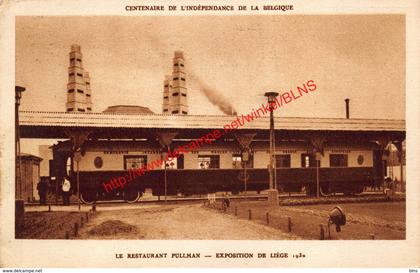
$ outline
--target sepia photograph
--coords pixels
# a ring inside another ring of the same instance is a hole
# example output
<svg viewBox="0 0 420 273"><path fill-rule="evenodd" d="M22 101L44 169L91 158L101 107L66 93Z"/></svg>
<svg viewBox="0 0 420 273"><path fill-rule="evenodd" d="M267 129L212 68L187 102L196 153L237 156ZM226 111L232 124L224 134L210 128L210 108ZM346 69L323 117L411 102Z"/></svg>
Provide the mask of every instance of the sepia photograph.
<svg viewBox="0 0 420 273"><path fill-rule="evenodd" d="M49 243L104 246L94 249L92 256L104 252L118 268L120 258L125 266L143 267L145 259L163 267L166 260L198 265L219 260L230 266L243 262L263 266L278 266L279 260L297 266L292 260L316 259L311 247L316 245L334 249L352 243L374 248L378 242L401 244L418 241L418 232L408 234L410 214L410 179L407 162L407 125L407 16L401 13L353 14L293 14L293 5L185 5L133 5L126 3L119 7L131 16L111 15L29 15L16 13L14 21L14 96L8 96L7 106L13 104L15 112L9 114L14 145L2 139L2 172L8 171L1 181L2 202L7 200L14 228L7 236L16 244L30 245L46 253ZM414 259L400 261L407 266L418 264L418 248L412 248ZM5 146L10 149L9 168L5 170ZM253 15L230 14L226 12L243 9ZM261 243L273 246L265 251L256 246ZM91 264L106 265L104 261L92 258ZM195 12L193 16L179 14L183 11ZM241 244L255 245L255 252ZM176 15L167 14L172 9L177 11Z"/></svg>

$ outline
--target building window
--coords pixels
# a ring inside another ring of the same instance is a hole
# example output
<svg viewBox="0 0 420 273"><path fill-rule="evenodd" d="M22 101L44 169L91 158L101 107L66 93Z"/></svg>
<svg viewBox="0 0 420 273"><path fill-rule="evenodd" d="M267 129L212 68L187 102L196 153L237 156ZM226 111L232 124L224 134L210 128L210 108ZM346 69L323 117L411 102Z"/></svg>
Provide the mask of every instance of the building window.
<svg viewBox="0 0 420 273"><path fill-rule="evenodd" d="M82 77L84 76L80 73L77 73L77 76Z"/></svg>
<svg viewBox="0 0 420 273"><path fill-rule="evenodd" d="M220 168L220 156L218 155L199 155L198 158L198 168L201 169L207 169Z"/></svg>
<svg viewBox="0 0 420 273"><path fill-rule="evenodd" d="M76 58L70 58L70 60L72 63L75 59Z"/></svg>
<svg viewBox="0 0 420 273"><path fill-rule="evenodd" d="M67 108L67 111L73 111L73 108Z"/></svg>
<svg viewBox="0 0 420 273"><path fill-rule="evenodd" d="M164 85L165 88L169 87L169 85Z"/></svg>
<svg viewBox="0 0 420 273"><path fill-rule="evenodd" d="M78 58L76 60L79 62L83 61L82 60Z"/></svg>
<svg viewBox="0 0 420 273"><path fill-rule="evenodd" d="M175 93L173 93L172 96L178 96L180 94L177 92Z"/></svg>
<svg viewBox="0 0 420 273"><path fill-rule="evenodd" d="M79 108L78 107L78 111L81 112L85 112L85 109Z"/></svg>
<svg viewBox="0 0 420 273"><path fill-rule="evenodd" d="M164 109L163 112L168 112L168 109Z"/></svg>
<svg viewBox="0 0 420 273"><path fill-rule="evenodd" d="M69 73L69 75L70 77L75 75L74 74L73 72L71 73Z"/></svg>
<svg viewBox="0 0 420 273"><path fill-rule="evenodd" d="M179 64L177 63L175 63L174 66L179 66Z"/></svg>
<svg viewBox="0 0 420 273"><path fill-rule="evenodd" d="M178 114L180 112L177 110L173 111L172 110L172 114Z"/></svg>
<svg viewBox="0 0 420 273"><path fill-rule="evenodd" d="M315 156L311 153L301 154L301 166L304 167L316 167L316 163Z"/></svg>
<svg viewBox="0 0 420 273"><path fill-rule="evenodd" d="M182 81L185 81L185 78L181 78Z"/></svg>
<svg viewBox="0 0 420 273"><path fill-rule="evenodd" d="M181 67L184 67L184 64L180 64Z"/></svg>
<svg viewBox="0 0 420 273"><path fill-rule="evenodd" d="M77 89L78 94L79 93L82 93L83 95L84 91L80 89Z"/></svg>
<svg viewBox="0 0 420 273"><path fill-rule="evenodd" d="M87 110L89 111L93 110L89 107L87 107Z"/></svg>
<svg viewBox="0 0 420 273"><path fill-rule="evenodd" d="M168 99L168 96L165 96L162 98L167 99Z"/></svg>
<svg viewBox="0 0 420 273"><path fill-rule="evenodd" d="M180 79L178 77L174 77L173 79L174 81Z"/></svg>
<svg viewBox="0 0 420 273"><path fill-rule="evenodd" d="M90 85L90 82L86 82L86 85Z"/></svg>
<svg viewBox="0 0 420 273"><path fill-rule="evenodd" d="M346 154L330 154L330 167L347 167L348 165L348 155Z"/></svg>
<svg viewBox="0 0 420 273"><path fill-rule="evenodd" d="M189 114L185 111L182 111L182 114Z"/></svg>
<svg viewBox="0 0 420 273"><path fill-rule="evenodd" d="M275 158L276 168L290 168L291 166L291 155L289 154L283 154L279 155L275 155Z"/></svg>
<svg viewBox="0 0 420 273"><path fill-rule="evenodd" d="M74 89L70 89L69 88L68 93L73 93L74 91Z"/></svg>
<svg viewBox="0 0 420 273"><path fill-rule="evenodd" d="M180 94L185 97L187 96L187 95L183 93Z"/></svg>
<svg viewBox="0 0 420 273"><path fill-rule="evenodd" d="M86 94L87 97L91 97L91 95L90 94Z"/></svg>
<svg viewBox="0 0 420 273"><path fill-rule="evenodd" d="M147 162L147 156L124 156L124 168L125 170L132 169L136 169L141 168L146 166Z"/></svg>

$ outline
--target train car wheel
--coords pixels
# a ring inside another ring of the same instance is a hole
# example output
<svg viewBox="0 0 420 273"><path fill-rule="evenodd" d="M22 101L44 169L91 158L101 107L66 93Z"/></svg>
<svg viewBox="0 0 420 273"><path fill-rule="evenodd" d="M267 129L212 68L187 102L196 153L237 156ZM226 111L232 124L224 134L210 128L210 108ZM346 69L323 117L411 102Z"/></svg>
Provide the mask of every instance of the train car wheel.
<svg viewBox="0 0 420 273"><path fill-rule="evenodd" d="M357 186L355 186L354 193L358 195L358 194L362 194L364 190L364 187L359 185Z"/></svg>
<svg viewBox="0 0 420 273"><path fill-rule="evenodd" d="M350 188L349 188L344 191L344 194L350 196L354 195L358 195L362 193L363 193L364 189L364 187L359 185L355 185Z"/></svg>
<svg viewBox="0 0 420 273"><path fill-rule="evenodd" d="M305 190L307 195L310 196L316 196L317 192L316 186L315 186L311 184L307 184L306 186L305 184ZM286 189L286 191L291 192L290 189Z"/></svg>
<svg viewBox="0 0 420 273"><path fill-rule="evenodd" d="M320 188L320 195L325 197L330 196L332 195L330 194L332 194L330 189L329 186L330 185L321 185Z"/></svg>
<svg viewBox="0 0 420 273"><path fill-rule="evenodd" d="M142 194L140 192L136 191L125 191L124 194L124 200L128 203L133 203L137 202L140 198Z"/></svg>
<svg viewBox="0 0 420 273"><path fill-rule="evenodd" d="M92 204L96 202L97 198L97 196L96 192L92 191L85 191L80 193L80 199L83 203L88 204Z"/></svg>

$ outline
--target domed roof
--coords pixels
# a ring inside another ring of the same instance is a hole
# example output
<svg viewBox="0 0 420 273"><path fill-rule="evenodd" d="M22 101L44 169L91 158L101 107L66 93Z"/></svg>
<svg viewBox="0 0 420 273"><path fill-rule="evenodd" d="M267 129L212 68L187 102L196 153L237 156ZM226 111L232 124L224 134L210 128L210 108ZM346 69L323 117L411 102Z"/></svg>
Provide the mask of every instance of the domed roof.
<svg viewBox="0 0 420 273"><path fill-rule="evenodd" d="M105 113L111 113L130 114L154 114L153 110L152 112L148 107L139 106L135 105L113 105L115 106L110 106L102 112Z"/></svg>

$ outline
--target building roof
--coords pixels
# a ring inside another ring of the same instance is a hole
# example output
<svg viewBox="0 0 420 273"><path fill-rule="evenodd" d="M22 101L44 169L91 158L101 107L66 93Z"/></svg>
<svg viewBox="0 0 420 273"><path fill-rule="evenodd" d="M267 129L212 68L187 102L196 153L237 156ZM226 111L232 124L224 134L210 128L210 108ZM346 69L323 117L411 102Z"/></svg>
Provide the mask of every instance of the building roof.
<svg viewBox="0 0 420 273"><path fill-rule="evenodd" d="M226 124L230 124L238 118L242 121L242 117L222 115L177 115L155 114L137 114L99 113L80 113L52 112L20 111L19 118L21 126L32 126L63 127L68 128L75 127L80 128L84 127L95 128L146 128L169 129L223 129ZM318 131L322 130L331 131L388 131L405 132L405 120L365 119L325 118L276 117L275 117L275 124L276 130L311 130ZM260 117L244 124L237 129L269 130L269 117Z"/></svg>
<svg viewBox="0 0 420 273"><path fill-rule="evenodd" d="M34 155L26 153L20 153L18 157L18 158L25 159L31 159L39 162L43 160L41 157Z"/></svg>
<svg viewBox="0 0 420 273"><path fill-rule="evenodd" d="M135 105L117 105L113 106L110 106L102 112L105 113L109 113L128 114L153 114L153 110L152 112L148 107L139 106Z"/></svg>

